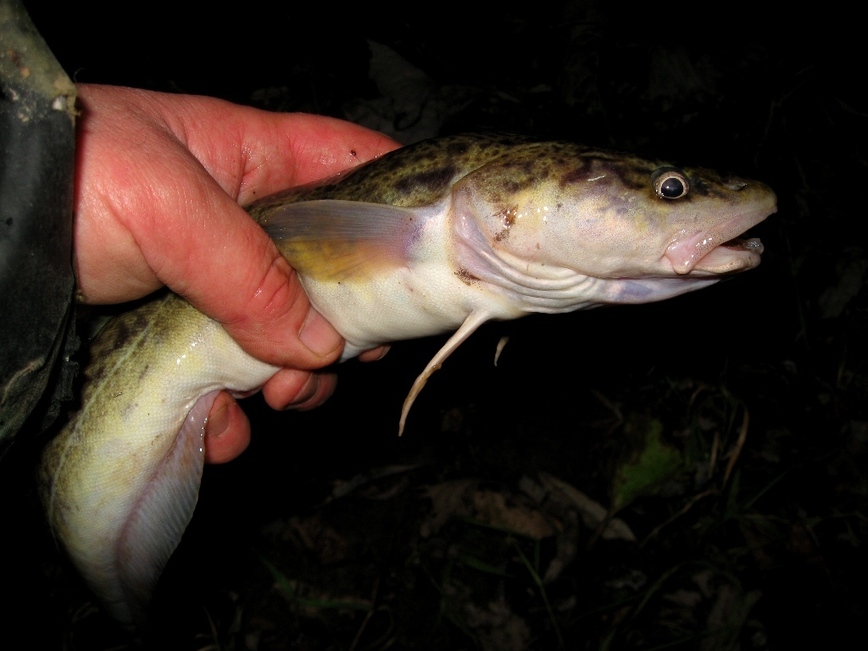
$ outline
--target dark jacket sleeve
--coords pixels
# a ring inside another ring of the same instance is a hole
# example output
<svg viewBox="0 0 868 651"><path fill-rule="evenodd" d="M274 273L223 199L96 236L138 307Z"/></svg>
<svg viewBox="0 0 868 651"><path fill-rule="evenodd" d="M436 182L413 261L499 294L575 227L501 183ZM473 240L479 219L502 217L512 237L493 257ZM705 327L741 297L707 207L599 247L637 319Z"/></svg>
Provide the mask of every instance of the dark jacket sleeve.
<svg viewBox="0 0 868 651"><path fill-rule="evenodd" d="M71 331L74 282L72 259L72 209L75 133L75 88L42 39L18 0L0 0L0 457L17 434L40 432L58 413L60 399L69 393L74 369L62 360L67 360L76 339Z"/></svg>

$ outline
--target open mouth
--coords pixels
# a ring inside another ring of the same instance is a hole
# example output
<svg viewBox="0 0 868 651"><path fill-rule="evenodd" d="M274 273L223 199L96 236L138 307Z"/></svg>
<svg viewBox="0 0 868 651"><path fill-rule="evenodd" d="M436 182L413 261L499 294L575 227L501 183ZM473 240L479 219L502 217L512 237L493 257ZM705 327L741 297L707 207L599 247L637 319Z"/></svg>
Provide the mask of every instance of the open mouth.
<svg viewBox="0 0 868 651"><path fill-rule="evenodd" d="M768 216L776 211L773 207L771 210L754 211L737 216L713 230L702 232L674 241L667 249L665 256L671 264L675 272L680 275L689 273L706 274L726 274L750 269L757 266L760 262L763 246L759 238L753 237L746 238L742 236L747 230L764 220Z"/></svg>
<svg viewBox="0 0 868 651"><path fill-rule="evenodd" d="M735 238L713 248L706 254L696 261L692 268L687 271L721 274L745 270L755 267L760 263L763 246L759 238Z"/></svg>

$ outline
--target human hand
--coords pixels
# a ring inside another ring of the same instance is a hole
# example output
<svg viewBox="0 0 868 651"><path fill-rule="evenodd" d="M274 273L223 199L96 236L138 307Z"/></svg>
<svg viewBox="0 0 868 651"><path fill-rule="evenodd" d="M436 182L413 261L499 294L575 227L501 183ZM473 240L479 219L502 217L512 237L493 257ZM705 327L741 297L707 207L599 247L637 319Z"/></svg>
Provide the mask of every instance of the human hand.
<svg viewBox="0 0 868 651"><path fill-rule="evenodd" d="M93 304L119 303L140 298L165 285L221 324L247 352L264 361L282 367L262 388L267 403L275 409L315 407L329 397L335 388L335 375L313 372L339 359L344 340L309 303L295 274L262 229L239 207L279 190L328 177L395 148L398 144L381 134L338 120L312 115L270 113L206 97L164 94L112 86L78 85L80 118L78 130L75 205L75 263L81 301ZM225 391L214 401L206 428L206 460L215 464L240 455L249 442L250 424L233 398ZM386 350L368 351L361 359L378 359Z"/></svg>

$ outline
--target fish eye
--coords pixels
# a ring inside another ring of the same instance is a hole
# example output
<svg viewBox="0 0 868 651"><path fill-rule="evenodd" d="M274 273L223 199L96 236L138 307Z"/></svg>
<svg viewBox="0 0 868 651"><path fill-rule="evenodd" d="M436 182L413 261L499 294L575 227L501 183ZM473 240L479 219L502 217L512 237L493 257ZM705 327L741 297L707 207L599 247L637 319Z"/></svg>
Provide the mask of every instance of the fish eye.
<svg viewBox="0 0 868 651"><path fill-rule="evenodd" d="M651 178L654 190L658 197L665 199L679 199L689 194L690 184L687 176L675 168L669 167L661 168L652 173Z"/></svg>

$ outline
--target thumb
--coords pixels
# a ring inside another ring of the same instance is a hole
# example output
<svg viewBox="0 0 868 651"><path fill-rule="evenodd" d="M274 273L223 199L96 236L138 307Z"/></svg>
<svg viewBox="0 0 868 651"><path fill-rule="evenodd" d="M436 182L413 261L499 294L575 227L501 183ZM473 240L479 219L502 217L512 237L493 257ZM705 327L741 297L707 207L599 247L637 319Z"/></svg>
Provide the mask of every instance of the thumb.
<svg viewBox="0 0 868 651"><path fill-rule="evenodd" d="M300 369L320 368L337 360L343 349L343 338L310 303L295 272L279 253L271 240L260 230L267 263L260 263L260 279L239 289L235 294L219 298L212 294L207 297L190 297L195 306L200 298L204 304L200 308L222 322L227 331L248 353L262 360L279 366Z"/></svg>

